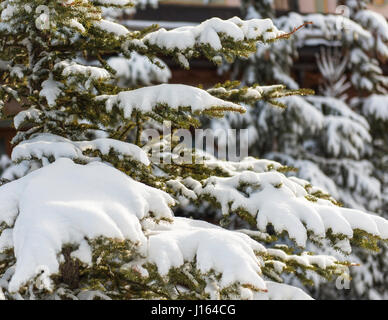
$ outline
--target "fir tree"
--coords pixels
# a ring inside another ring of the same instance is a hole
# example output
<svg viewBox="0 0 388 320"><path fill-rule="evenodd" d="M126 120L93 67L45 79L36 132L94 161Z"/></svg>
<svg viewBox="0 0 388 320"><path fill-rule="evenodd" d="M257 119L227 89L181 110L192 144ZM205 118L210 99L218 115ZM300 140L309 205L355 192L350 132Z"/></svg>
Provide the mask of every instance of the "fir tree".
<svg viewBox="0 0 388 320"><path fill-rule="evenodd" d="M247 57L256 50L256 44L287 40L290 34L279 31L269 19L242 20L236 17L225 21L213 18L197 26L166 31L153 26L141 32L129 30L122 25L102 19L102 7L124 8L133 5L127 0L95 0L51 1L1 0L0 59L5 71L1 77L0 95L3 105L13 99L19 102L24 110L15 115L2 115L12 118L18 132L14 139L12 175L20 178L0 186L0 297L7 299L122 299L155 298L169 299L200 298L278 299L309 298L299 289L282 284L282 274L292 274L302 281L308 281L307 272L313 272L328 279L338 276L346 277L351 261L340 262L331 256L315 255L303 250L309 241L320 243L326 241L339 250L350 253L351 245L378 250L378 241L388 239L388 221L377 216L342 207L329 195L305 181L284 176L288 168L273 161L248 158L240 162L231 162L206 156L199 162L182 161L181 154L188 151L191 159L201 158L201 152L187 150L178 139L178 129L198 127L198 116L221 117L228 112L245 113L243 104L263 100L278 106L280 97L306 93L302 90L289 91L283 85L243 87L229 83L206 90L188 86L167 84L130 89L116 85L115 72L104 57L121 54L128 59L133 51L143 55L158 65L157 56L171 56L187 69L190 59L201 56L217 63L223 58L231 61L237 57ZM251 225L253 230L230 230L198 220L174 217L171 207L185 201L196 204L206 201L219 209L225 217L236 215ZM166 121L171 121L173 135L147 141L142 133L147 127L159 128ZM289 245L275 244L278 236L289 237ZM99 66L85 65L83 61L96 58Z"/></svg>
<svg viewBox="0 0 388 320"><path fill-rule="evenodd" d="M287 110L278 112L264 102L258 102L255 108L251 108L247 115L228 117L222 126L242 127L247 128L252 132L250 141L251 145L250 151L257 156L274 159L297 169L297 176L310 181L314 184L321 187L347 206L377 212L384 217L387 211L386 184L386 161L387 145L386 102L387 78L383 73L380 65L387 57L387 44L388 24L382 16L365 8L368 1L348 1L345 3L350 10L350 19L341 16L314 14L304 16L297 13L292 13L275 19L275 25L284 30L291 30L297 25L310 21L315 21L289 40L259 47L257 53L247 60L239 61L232 66L234 77L242 76L243 82L249 85L256 82L262 84L282 83L294 89L299 87L296 81L291 78L291 69L294 62L298 57L297 49L306 45L320 45L328 47L317 56L317 64L323 80L316 96L286 98ZM316 296L322 298L328 297L332 298L344 293L343 297L366 298L384 297L385 285L384 279L386 254L384 250L384 254L363 256L361 260L357 257L353 257L362 267L353 269L355 278L350 291L339 291L332 287L320 291ZM243 8L249 17L274 17L274 11L267 1L245 1ZM349 87L360 96L352 100L347 93ZM213 127L220 126L219 122L213 122ZM265 13L259 8L268 8Z"/></svg>

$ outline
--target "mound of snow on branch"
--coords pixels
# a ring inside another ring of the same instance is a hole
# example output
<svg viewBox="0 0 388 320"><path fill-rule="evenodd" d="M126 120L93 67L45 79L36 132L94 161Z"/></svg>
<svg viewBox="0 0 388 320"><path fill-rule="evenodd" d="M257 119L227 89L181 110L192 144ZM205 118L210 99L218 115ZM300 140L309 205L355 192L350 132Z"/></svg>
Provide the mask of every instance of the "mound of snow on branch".
<svg viewBox="0 0 388 320"><path fill-rule="evenodd" d="M6 223L10 228L3 231L0 237L0 251L13 247L16 259L16 267L15 272L9 284L9 290L14 293L29 280L44 270L47 276L59 272L58 256L64 244L81 244L86 245L85 238L91 239L101 236L117 239L127 239L138 245L139 251L145 253L147 240L142 231L140 220L146 217L150 212L157 218L173 218L169 206L174 203L173 199L164 192L147 186L134 180L117 170L107 165L96 162L83 166L74 164L70 159L59 159L55 163L35 171L20 179L0 187L0 223ZM83 261L88 261L91 257L84 257Z"/></svg>
<svg viewBox="0 0 388 320"><path fill-rule="evenodd" d="M266 287L263 280L260 276L261 272L260 266L263 266L263 261L256 256L254 252L259 252L263 253L267 250L263 246L246 235L238 232L232 232L205 222L181 218L175 218L173 224L162 224L156 225L149 240L149 261L155 263L158 267L159 274L166 275L172 266L177 268L183 265L185 261L192 261L196 257L196 267L201 273L205 274L213 270L222 274L219 285L224 288L236 282L253 286L257 289L266 291Z"/></svg>
<svg viewBox="0 0 388 320"><path fill-rule="evenodd" d="M205 21L197 26L181 27L168 31L163 28L155 32L150 33L145 36L143 40L146 44L154 45L169 50L185 50L193 48L197 45L206 45L215 50L221 50L223 45L219 35L230 38L236 41L242 41L245 39L257 39L262 37L264 41L269 41L284 34L275 27L270 19L255 19L244 21L237 17L234 17L228 20L222 20L218 18L213 18Z"/></svg>
<svg viewBox="0 0 388 320"><path fill-rule="evenodd" d="M90 141L72 141L63 137L47 133L43 133L21 143L15 147L12 153L12 160L18 162L25 160L39 159L48 162L48 158L52 157L56 160L62 158L68 158L85 162L92 162L100 160L95 157L91 157L84 155L84 152L91 151L99 151L102 155L107 155L112 151L131 158L147 166L150 164L147 154L139 147L133 144L113 139L105 138L101 138Z"/></svg>
<svg viewBox="0 0 388 320"><path fill-rule="evenodd" d="M181 107L190 107L193 113L200 113L209 110L218 108L236 111L243 113L245 112L245 108L241 106L215 97L211 95L204 90L186 85L176 84L163 84L155 86L151 86L129 91L123 91L116 95L100 95L96 99L106 101L106 108L107 112L111 111L114 105L123 110L125 118L131 118L133 111L137 110L143 113L151 112L156 106L166 104L169 108L178 110Z"/></svg>

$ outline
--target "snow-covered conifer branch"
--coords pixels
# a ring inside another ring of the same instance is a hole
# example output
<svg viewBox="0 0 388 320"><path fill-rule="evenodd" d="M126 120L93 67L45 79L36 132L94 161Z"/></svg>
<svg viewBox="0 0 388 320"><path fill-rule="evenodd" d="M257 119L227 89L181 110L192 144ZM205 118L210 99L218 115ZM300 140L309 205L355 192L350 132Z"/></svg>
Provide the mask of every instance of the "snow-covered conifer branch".
<svg viewBox="0 0 388 320"><path fill-rule="evenodd" d="M284 85L278 85L266 86L254 85L250 87L245 86L241 86L239 81L229 82L231 81L221 84L221 83L206 91L212 95L225 100L237 103L253 104L260 100L266 101L271 104L285 109L287 106L277 99L294 95L301 95L299 96L315 94L313 90L303 89L291 90L287 90Z"/></svg>
<svg viewBox="0 0 388 320"><path fill-rule="evenodd" d="M369 239L364 241L365 247L377 250L376 239L388 240L388 224L380 217L366 214L360 211L341 208L330 196L316 188L312 188L307 182L302 183L294 178L288 178L280 172L288 169L275 162L269 162L252 159L247 159L240 164L235 164L209 158L204 161L204 168L211 168L213 176L207 179L201 179L200 175L188 175L184 178L173 179L167 182L173 193L198 204L204 201L209 201L215 205L220 207L224 216L236 214L262 232L266 232L268 226L272 225L277 235L287 233L289 237L293 239L298 246L304 247L308 238L318 242L327 236L338 249L348 253L350 249L349 240L355 244L364 246L357 241L361 234ZM263 205L268 198L274 199L269 207Z"/></svg>
<svg viewBox="0 0 388 320"><path fill-rule="evenodd" d="M169 31L150 29L133 32L118 23L103 19L102 7L126 7L132 4L126 0L104 0L50 1L41 13L36 11L41 1L6 0L0 2L0 68L2 72L0 98L6 102L12 99L20 101L22 109L13 119L18 132L14 140L13 165L3 173L7 180L0 187L0 296L9 299L36 298L40 299L61 298L90 299L167 298L245 299L307 296L296 289L268 281L282 281L282 274L291 273L306 281L306 272L311 271L328 278L337 275L346 276L351 263L305 252L297 254L287 247L273 247L266 240L286 233L301 249L310 241L330 240L330 245L345 252L350 252L350 243L377 251L378 241L388 239L388 222L382 218L356 210L342 208L324 191L296 178L288 178L283 173L293 169L272 161L249 158L237 163L206 157L203 163L155 161L173 159L186 148L175 136L153 139L142 147L141 132L148 126L160 129L160 123L171 119L174 134L179 129L199 126L198 116L219 117L230 111L244 114L245 108L237 104L265 100L274 104L293 103L292 111L316 133L326 128L321 106L290 95L310 93L303 90L289 91L283 86L242 87L233 83L221 85L208 91L189 86L165 84L140 88L122 88L108 60L115 54L127 58L134 50L161 66L155 55L170 55L188 68L188 59L203 56L217 63L256 52L258 42L270 43L290 36L298 25L293 22L288 34L278 30L269 19L242 20L236 17L225 21L215 17L195 27L185 27ZM171 207L179 203L181 210L187 204L213 204L220 214L239 217L253 225L250 230L231 231L202 221L174 217ZM368 135L359 128L368 126L337 103L329 109L337 116L348 116L360 126L344 126L361 131L353 139L354 148L348 154L363 153L362 143ZM349 131L330 120L333 136L349 135ZM257 122L266 127L265 120L278 121L269 112ZM301 125L287 120L285 127L294 127L301 132ZM367 72L380 73L368 59ZM362 55L354 54L353 64L365 60ZM195 161L202 153L194 150L192 157ZM153 154L153 147L161 147L158 154Z"/></svg>
<svg viewBox="0 0 388 320"><path fill-rule="evenodd" d="M234 213L238 215L264 233L267 229L268 225L272 225L277 234L287 233L300 247L305 247L308 236L317 241L326 237L330 237L334 244L344 251L349 251L349 244L344 245L344 239L351 240L361 233L369 234L370 245L375 247L375 238L388 239L388 223L382 228L381 217L365 214L360 211L346 209L336 206L330 201L317 198L308 194L306 190L296 183L277 172L257 173L246 171L230 177L212 177L196 183L186 180L181 181L184 186L196 194L196 201L209 200L220 206L223 214L227 216ZM265 207L263 199L273 198L270 207Z"/></svg>
<svg viewBox="0 0 388 320"><path fill-rule="evenodd" d="M274 41L285 34L275 27L270 19L255 19L244 21L236 17L226 20L222 20L218 18L213 18L206 21L197 26L191 27L182 27L167 31L163 28L157 31L149 33L141 40L143 44L147 46L151 52L173 56L183 67L188 68L189 64L188 59L203 56L216 62L223 57L229 60L233 60L236 56L246 57L256 51L256 43L261 42L266 43Z"/></svg>
<svg viewBox="0 0 388 320"><path fill-rule="evenodd" d="M128 175L134 178L139 179L145 182L151 180L151 174L147 168L150 164L147 154L140 148L133 144L113 139L106 138L102 138L89 141L74 141L58 136L51 134L44 133L42 134L32 135L31 138L18 144L14 149L12 153L12 159L14 163L20 163L33 162L35 166L44 166L63 158L68 158L79 164L84 164L101 161L113 164Z"/></svg>
<svg viewBox="0 0 388 320"><path fill-rule="evenodd" d="M116 95L108 96L97 96L96 100L104 102L106 111L111 112L116 108L121 110L125 119L131 119L136 111L142 114L149 114L157 112L158 108L164 110L188 110L193 114L197 115L204 114L210 115L213 113L218 114L230 111L245 113L245 108L237 104L214 97L204 90L197 88L184 85L172 84L162 84L160 85L146 87L129 91L123 91Z"/></svg>
<svg viewBox="0 0 388 320"><path fill-rule="evenodd" d="M174 203L171 197L161 191L149 187L130 178L109 166L95 162L86 166L77 165L67 159L60 159L53 164L1 187L0 221L2 225L7 225L8 229L3 228L0 238L1 250L14 248L17 266L9 286L10 292L15 292L28 281L40 273L40 266L45 266L44 272L46 277L59 271L59 265L58 256L64 244L81 244L85 237L92 239L100 236L104 236L120 240L128 239L139 247L140 252L144 252L147 241L141 229L140 220L150 214L159 219L171 219L172 215L169 206ZM38 196L41 201L35 202L34 192L44 191ZM42 218L35 219L38 211ZM72 198L74 194L78 194L78 200ZM93 186L89 193L88 186ZM100 177L98 183L95 177ZM55 199L55 193L60 197ZM38 207L34 206L31 201L35 203ZM94 227L89 227L92 222ZM57 193L59 187L61 192Z"/></svg>

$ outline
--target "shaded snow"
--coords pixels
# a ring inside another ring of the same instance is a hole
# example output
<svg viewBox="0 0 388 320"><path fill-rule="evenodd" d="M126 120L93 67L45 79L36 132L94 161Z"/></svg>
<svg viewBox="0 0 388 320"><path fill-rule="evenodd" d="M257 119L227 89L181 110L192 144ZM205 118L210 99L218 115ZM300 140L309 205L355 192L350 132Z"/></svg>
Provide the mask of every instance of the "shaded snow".
<svg viewBox="0 0 388 320"><path fill-rule="evenodd" d="M130 59L122 57L112 57L107 60L108 64L116 71L115 77L119 79L119 86L126 87L128 82L131 85L143 84L144 85L150 85L153 83L166 83L171 77L171 71L165 63L159 59L154 59L162 68L152 63L148 57L139 54L132 51Z"/></svg>

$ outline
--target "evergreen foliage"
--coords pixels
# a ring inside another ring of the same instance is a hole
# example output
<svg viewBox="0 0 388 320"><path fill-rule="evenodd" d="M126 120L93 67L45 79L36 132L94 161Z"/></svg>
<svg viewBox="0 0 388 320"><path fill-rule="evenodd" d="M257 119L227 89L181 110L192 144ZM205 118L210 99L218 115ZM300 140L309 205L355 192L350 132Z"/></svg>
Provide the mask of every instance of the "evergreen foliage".
<svg viewBox="0 0 388 320"><path fill-rule="evenodd" d="M168 31L153 26L141 32L129 30L121 25L102 18L102 7L125 8L134 4L127 0L88 0L52 1L1 0L0 5L0 64L2 69L0 97L3 105L14 99L24 108L16 115L1 115L13 118L17 134L13 140L13 168L6 173L10 181L0 186L0 298L7 299L211 299L309 298L298 289L281 284L284 275L291 274L303 282L309 282L308 273L312 272L327 279L339 276L348 277L348 268L353 264L327 255L315 255L305 250L308 241L320 244L327 242L336 249L349 253L352 245L377 251L379 241L388 239L388 221L374 215L341 207L330 195L300 179L285 177L284 172L291 169L273 161L249 158L239 162L220 160L195 150L190 154L193 159L203 157L200 164L180 162L180 153L186 149L177 139L178 129L199 127L198 116L221 117L230 112L245 113L247 109L241 104L262 101L281 106L290 95L307 94L307 90L288 90L282 85L241 87L234 83L221 84L208 90L188 86L164 84L129 89L117 84L116 73L105 58L113 54L130 59L135 50L160 66L158 56L173 56L184 68L189 68L189 60L200 56L217 63L222 59L229 61L255 53L257 44L284 42L293 34L279 31L269 19L211 19L195 27L180 28ZM237 216L251 226L250 230L231 230L203 221L174 217L171 207L178 205L209 203L226 218ZM146 128L159 127L167 120L171 121L173 136L164 136L158 140L144 141L141 134ZM99 65L88 65L84 60L97 60ZM285 236L291 240L282 243Z"/></svg>
<svg viewBox="0 0 388 320"><path fill-rule="evenodd" d="M350 1L341 2L349 8L350 17L318 14L302 15L292 12L287 15L274 18L275 26L289 32L297 25L309 21L315 21L296 34L288 41L282 41L259 47L256 53L248 59L238 61L231 67L235 78L241 78L245 85L256 83L269 85L281 83L292 89L300 88L298 82L292 78L291 69L298 56L298 49L305 46L322 47L317 56L317 68L323 77L316 96L298 97L288 97L280 101L289 107L282 113L260 100L245 116L228 115L222 123L214 121L211 125L215 128L223 127L246 128L250 130L250 152L256 156L269 158L298 169L291 173L322 188L346 206L377 213L386 218L387 210L386 143L388 135L387 128L387 77L380 66L387 60L388 24L384 17L367 9L368 1ZM377 255L366 255L359 251L351 258L362 266L351 270L354 279L351 283L351 290L339 291L331 285L314 292L314 296L320 298L336 298L340 295L344 298L369 298L386 297L385 268L386 252ZM276 16L271 1L244 1L243 10L248 18L267 18ZM332 252L326 245L320 252ZM347 258L336 255L340 260Z"/></svg>

